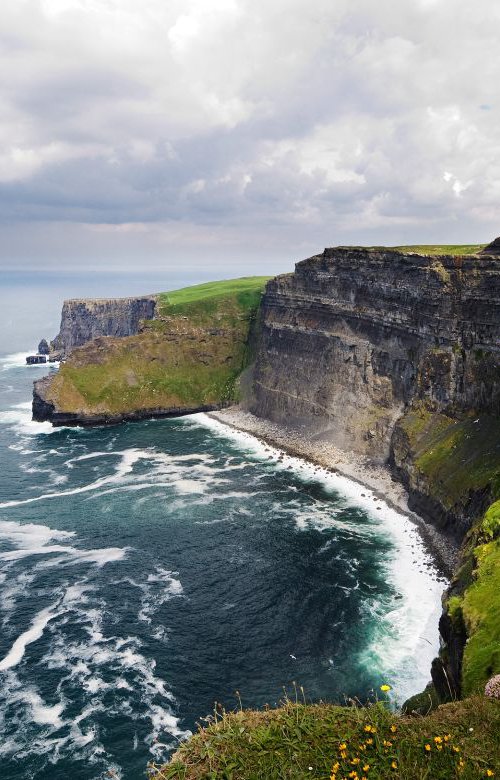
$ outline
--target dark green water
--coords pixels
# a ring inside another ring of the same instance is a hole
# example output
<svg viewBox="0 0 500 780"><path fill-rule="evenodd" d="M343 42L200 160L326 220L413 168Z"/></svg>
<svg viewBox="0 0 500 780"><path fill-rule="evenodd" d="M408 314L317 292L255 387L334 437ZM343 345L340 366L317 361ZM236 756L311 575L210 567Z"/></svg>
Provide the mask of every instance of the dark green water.
<svg viewBox="0 0 500 780"><path fill-rule="evenodd" d="M202 416L82 431L74 429L53 430L30 422L31 380L44 373L43 367L26 368L15 355L0 362L0 763L2 780L36 778L54 780L104 778L110 769L128 780L143 777L148 760L164 758L217 700L232 708L238 689L247 707L276 703L295 680L304 687L308 698L342 700L344 694L365 698L383 682L390 682L401 699L425 684L436 645L439 596L442 587L411 523L355 484L276 454L245 435L234 434Z"/></svg>

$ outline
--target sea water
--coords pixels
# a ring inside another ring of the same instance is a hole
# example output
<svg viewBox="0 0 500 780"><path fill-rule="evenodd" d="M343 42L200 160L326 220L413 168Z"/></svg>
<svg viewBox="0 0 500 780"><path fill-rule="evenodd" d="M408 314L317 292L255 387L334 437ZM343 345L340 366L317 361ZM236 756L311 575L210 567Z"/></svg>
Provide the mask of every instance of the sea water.
<svg viewBox="0 0 500 780"><path fill-rule="evenodd" d="M430 663L437 650L440 594L444 586L412 523L360 485L281 453L202 415L84 430L31 422L31 382L47 372L47 366L25 367L23 353L0 358L0 775L4 779L88 780L110 776L132 780L144 777L148 761L164 761L217 702L230 709L237 705L236 689L246 707L273 705L302 685L307 700L344 701L345 697L370 698L383 682L391 685L394 702L420 690L428 680Z"/></svg>

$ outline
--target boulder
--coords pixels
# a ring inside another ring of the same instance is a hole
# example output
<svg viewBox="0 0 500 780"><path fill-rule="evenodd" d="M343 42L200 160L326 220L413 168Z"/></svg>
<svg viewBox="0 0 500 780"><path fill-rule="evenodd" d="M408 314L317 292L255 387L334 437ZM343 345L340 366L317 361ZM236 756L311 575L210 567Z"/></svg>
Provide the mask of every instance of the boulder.
<svg viewBox="0 0 500 780"><path fill-rule="evenodd" d="M48 355L50 350L49 351L49 346L48 342L44 339L42 339L39 344L38 347L38 354L43 355Z"/></svg>

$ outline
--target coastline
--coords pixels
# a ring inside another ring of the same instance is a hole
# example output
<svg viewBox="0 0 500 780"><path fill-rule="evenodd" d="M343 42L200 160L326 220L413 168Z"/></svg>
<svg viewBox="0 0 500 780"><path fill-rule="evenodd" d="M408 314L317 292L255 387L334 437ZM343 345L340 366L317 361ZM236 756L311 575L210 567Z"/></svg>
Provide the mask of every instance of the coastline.
<svg viewBox="0 0 500 780"><path fill-rule="evenodd" d="M207 416L235 430L247 433L291 456L300 458L318 467L347 478L369 489L378 497L391 507L407 516L416 526L427 550L432 557L437 567L446 578L450 578L457 566L459 554L459 545L409 509L407 492L403 484L396 479L388 466L374 464L367 459L353 453L347 453L328 442L305 438L301 433L257 416L236 406L208 412Z"/></svg>

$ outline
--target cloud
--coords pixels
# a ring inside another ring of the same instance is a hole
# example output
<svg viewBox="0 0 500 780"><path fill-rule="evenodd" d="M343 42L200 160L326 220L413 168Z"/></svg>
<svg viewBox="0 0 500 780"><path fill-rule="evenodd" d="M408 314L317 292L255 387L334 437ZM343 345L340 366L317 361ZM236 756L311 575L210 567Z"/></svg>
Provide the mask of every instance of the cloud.
<svg viewBox="0 0 500 780"><path fill-rule="evenodd" d="M63 233L67 242L66 265L81 263L83 249L134 265L141 245L150 265L169 255L192 257L193 247L245 257L296 258L298 247L313 251L334 243L466 242L492 239L499 232L500 140L498 133L500 58L495 55L500 11L490 0L411 0L396 5L389 0L173 0L17 0L0 6L0 66L5 76L0 87L0 232L4 248L1 264L30 267L43 244L46 265L60 249L56 236Z"/></svg>

